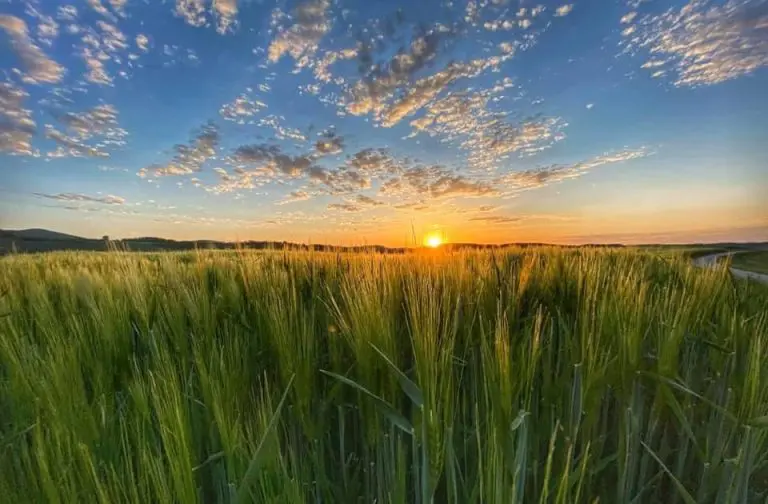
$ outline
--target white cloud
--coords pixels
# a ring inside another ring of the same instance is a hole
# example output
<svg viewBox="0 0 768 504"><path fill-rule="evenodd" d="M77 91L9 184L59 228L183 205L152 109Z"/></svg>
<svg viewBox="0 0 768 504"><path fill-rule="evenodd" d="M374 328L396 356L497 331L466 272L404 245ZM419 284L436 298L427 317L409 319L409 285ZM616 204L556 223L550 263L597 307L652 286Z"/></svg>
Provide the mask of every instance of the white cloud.
<svg viewBox="0 0 768 504"><path fill-rule="evenodd" d="M332 132L323 135L323 136L315 142L315 151L320 155L330 155L342 153L344 146L344 142L342 137L336 135L336 134Z"/></svg>
<svg viewBox="0 0 768 504"><path fill-rule="evenodd" d="M99 203L109 205L124 205L127 201L123 198L115 195L97 196L90 196L85 194L75 193L60 193L56 194L34 193L38 197L57 200L59 201L74 202Z"/></svg>
<svg viewBox="0 0 768 504"><path fill-rule="evenodd" d="M308 66L310 57L315 53L322 38L330 31L331 25L327 12L330 6L329 0L305 0L296 7L292 14L293 24L288 27L280 27L275 37L268 47L268 57L271 62L276 62L283 56L287 54L295 59L299 67ZM277 20L285 16L277 10L274 16Z"/></svg>
<svg viewBox="0 0 768 504"><path fill-rule="evenodd" d="M75 21L77 18L78 12L76 7L71 5L60 5L57 10L57 19L64 21Z"/></svg>
<svg viewBox="0 0 768 504"><path fill-rule="evenodd" d="M48 139L52 140L58 144L58 149L47 154L50 158L69 157L109 157L108 148L125 145L126 131L118 126L118 113L114 106L107 104L101 104L85 112L77 113L72 112L61 114L56 114L56 118L64 127L66 132L61 131L49 124L45 126L45 134Z"/></svg>
<svg viewBox="0 0 768 504"><path fill-rule="evenodd" d="M28 83L58 83L62 78L66 69L48 57L30 38L26 23L18 17L7 15L0 15L0 27L6 31L11 40L11 45L20 59L25 69L23 80Z"/></svg>
<svg viewBox="0 0 768 504"><path fill-rule="evenodd" d="M241 94L230 103L223 105L219 111L220 115L226 120L236 122L239 124L245 124L247 119L256 114L261 110L267 107L265 103L259 100L251 99L245 94Z"/></svg>
<svg viewBox="0 0 768 504"><path fill-rule="evenodd" d="M650 154L646 148L639 149L627 149L620 151L601 155L589 160L569 165L553 165L536 169L510 173L500 178L497 183L503 185L505 189L513 191L537 188L550 184L579 177L595 168L605 165L646 157Z"/></svg>
<svg viewBox="0 0 768 504"><path fill-rule="evenodd" d="M156 164L140 170L139 175L145 177L151 174L157 177L173 175L185 175L201 171L203 164L207 161L215 158L217 148L219 141L219 135L217 127L213 123L208 123L197 132L189 143L174 146L175 154L171 161L165 164Z"/></svg>
<svg viewBox="0 0 768 504"><path fill-rule="evenodd" d="M240 166L255 166L260 167L271 173L278 173L295 178L308 173L312 165L312 158L308 156L294 156L283 153L279 147L275 145L259 144L241 146L236 149L230 160L234 164Z"/></svg>
<svg viewBox="0 0 768 504"><path fill-rule="evenodd" d="M217 33L224 34L229 31L233 30L236 25L236 21L238 10L237 0L213 0L213 9L217 16L218 21L217 26Z"/></svg>
<svg viewBox="0 0 768 504"><path fill-rule="evenodd" d="M276 204L283 205L292 203L297 202L309 200L312 197L309 193L303 190L300 190L291 192L287 197Z"/></svg>
<svg viewBox="0 0 768 504"><path fill-rule="evenodd" d="M187 24L196 27L202 27L206 22L206 15L205 0L176 0L175 11L176 15L184 19Z"/></svg>
<svg viewBox="0 0 768 504"><path fill-rule="evenodd" d="M35 155L31 145L31 141L36 125L32 118L31 111L23 108L23 101L29 96L24 90L6 82L0 84L0 153L19 155Z"/></svg>
<svg viewBox="0 0 768 504"><path fill-rule="evenodd" d="M135 37L135 41L136 45L141 51L146 52L149 50L149 39L146 35L142 34L139 34Z"/></svg>
<svg viewBox="0 0 768 504"><path fill-rule="evenodd" d="M560 17L566 16L568 14L573 10L574 5L572 4L566 4L559 7L555 10L555 16Z"/></svg>
<svg viewBox="0 0 768 504"><path fill-rule="evenodd" d="M711 85L748 75L768 65L768 5L765 1L745 0L729 0L722 5L708 0L692 0L680 9L670 9L661 14L653 16L644 16L625 30L626 34L635 36L624 42L627 52L633 52L642 48L653 56L654 65L660 62L668 66L666 70L676 75L675 86ZM658 76L665 75L661 70L653 70Z"/></svg>

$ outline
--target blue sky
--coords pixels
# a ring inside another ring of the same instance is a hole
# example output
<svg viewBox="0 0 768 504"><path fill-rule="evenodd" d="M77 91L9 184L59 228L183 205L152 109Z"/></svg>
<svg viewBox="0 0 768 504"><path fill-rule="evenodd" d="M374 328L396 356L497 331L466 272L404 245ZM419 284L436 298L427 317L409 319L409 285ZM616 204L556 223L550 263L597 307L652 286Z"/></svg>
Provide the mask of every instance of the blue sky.
<svg viewBox="0 0 768 504"><path fill-rule="evenodd" d="M162 236L171 238L250 239L401 245L418 236L439 232L449 241L674 242L768 239L768 120L768 3L764 0L703 1L605 0L542 1L514 0L396 2L339 0L257 1L233 0L92 0L79 2L15 1L0 3L0 228L42 227L85 236Z"/></svg>

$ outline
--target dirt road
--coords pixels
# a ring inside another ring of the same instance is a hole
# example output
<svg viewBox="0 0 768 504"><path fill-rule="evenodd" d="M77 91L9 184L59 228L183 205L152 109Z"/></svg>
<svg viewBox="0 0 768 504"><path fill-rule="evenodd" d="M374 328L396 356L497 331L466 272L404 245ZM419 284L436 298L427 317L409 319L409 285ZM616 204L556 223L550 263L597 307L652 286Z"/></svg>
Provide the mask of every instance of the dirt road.
<svg viewBox="0 0 768 504"><path fill-rule="evenodd" d="M720 258L749 251L736 251L734 252L728 252L713 254L696 258L693 261L695 265L702 267L712 267L716 265ZM768 284L768 275L738 269L734 268L730 268L730 272L736 277L741 278L750 279Z"/></svg>

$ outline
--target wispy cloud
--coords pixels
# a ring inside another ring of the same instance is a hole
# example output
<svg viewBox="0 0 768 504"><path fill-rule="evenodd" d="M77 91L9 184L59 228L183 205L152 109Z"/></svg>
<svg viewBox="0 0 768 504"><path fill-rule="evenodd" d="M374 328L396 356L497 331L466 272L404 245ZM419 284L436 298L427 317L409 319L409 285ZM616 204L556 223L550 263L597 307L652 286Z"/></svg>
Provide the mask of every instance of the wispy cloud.
<svg viewBox="0 0 768 504"><path fill-rule="evenodd" d="M572 4L566 4L557 8L554 15L557 17L562 17L568 15L573 9L574 5Z"/></svg>
<svg viewBox="0 0 768 504"><path fill-rule="evenodd" d="M675 86L710 85L748 75L768 65L768 2L757 0L729 0L723 4L713 2L709 0L692 0L680 9L670 9L659 15L648 15L638 18L635 10L624 16L621 21L628 27L624 30L626 51L633 52L644 48L653 59L642 66L652 69L653 76L660 77L670 73L675 74Z"/></svg>
<svg viewBox="0 0 768 504"><path fill-rule="evenodd" d="M283 205L291 203L309 200L311 196L307 191L301 190L297 190L299 191L294 191L288 194L284 199L277 203L279 205Z"/></svg>
<svg viewBox="0 0 768 504"><path fill-rule="evenodd" d="M20 59L25 70L23 80L28 83L56 83L61 80L65 72L65 68L50 58L32 41L25 21L17 17L9 15L0 15L0 27L6 31L11 40L11 45Z"/></svg>
<svg viewBox="0 0 768 504"><path fill-rule="evenodd" d="M502 177L499 181L508 190L531 189L558 182L579 177L595 168L608 164L617 163L644 157L650 154L648 149L642 148L633 150L628 149L612 153L607 153L585 161L569 165L552 165L540 168L510 173Z"/></svg>
<svg viewBox="0 0 768 504"><path fill-rule="evenodd" d="M262 144L255 144L251 145L245 145L237 148L231 158L232 162L237 165L262 167L272 173L288 175L290 177L298 177L308 172L312 165L312 159L306 155L295 156L284 153L280 147L276 145Z"/></svg>
<svg viewBox="0 0 768 504"><path fill-rule="evenodd" d="M66 133L58 130L52 125L46 125L46 137L59 144L59 148L55 151L48 153L48 157L108 157L109 153L106 148L124 145L127 132L118 125L118 111L113 105L103 104L81 113L70 112L56 115L57 120L66 128ZM96 143L87 143L95 139Z"/></svg>
<svg viewBox="0 0 768 504"><path fill-rule="evenodd" d="M0 153L5 153L17 155L32 155L36 152L32 149L31 140L36 128L36 124L32 118L31 110L25 109L23 103L28 96L28 92L10 83L0 83Z"/></svg>
<svg viewBox="0 0 768 504"><path fill-rule="evenodd" d="M151 175L158 177L172 175L185 175L201 171L202 167L205 162L214 158L219 141L219 135L218 128L212 123L208 123L201 128L187 144L179 144L174 147L175 154L171 161L166 164L157 164L141 169L137 174L143 178Z"/></svg>
<svg viewBox="0 0 768 504"><path fill-rule="evenodd" d="M254 116L260 111L267 108L267 104L259 100L249 98L246 94L241 94L235 98L232 102L223 105L219 111L220 115L226 120L232 121L241 124L246 124L250 117Z"/></svg>
<svg viewBox="0 0 768 504"><path fill-rule="evenodd" d="M272 24L277 28L277 34L267 49L268 57L271 62L276 62L286 54L291 56L299 67L307 66L310 61L310 57L314 55L322 38L331 30L331 19L327 12L330 6L329 0L305 0L294 9L290 17L277 8L273 14ZM286 19L292 19L294 23L286 25Z"/></svg>
<svg viewBox="0 0 768 504"><path fill-rule="evenodd" d="M56 194L34 193L38 197L68 202L99 203L109 205L124 205L127 201L123 198L115 195L97 196L93 196L77 193L60 193Z"/></svg>

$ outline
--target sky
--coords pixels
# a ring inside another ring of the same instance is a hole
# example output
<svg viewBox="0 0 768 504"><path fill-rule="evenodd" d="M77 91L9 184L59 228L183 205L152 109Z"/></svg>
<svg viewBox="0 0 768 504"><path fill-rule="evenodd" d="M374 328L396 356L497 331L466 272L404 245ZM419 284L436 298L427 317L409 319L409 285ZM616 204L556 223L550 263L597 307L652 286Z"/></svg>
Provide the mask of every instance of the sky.
<svg viewBox="0 0 768 504"><path fill-rule="evenodd" d="M406 0L90 0L78 2L0 0L0 229L44 228L87 237L162 237L175 239L280 240L312 243L410 245L433 233L451 242L666 243L768 240L768 0Z"/></svg>

